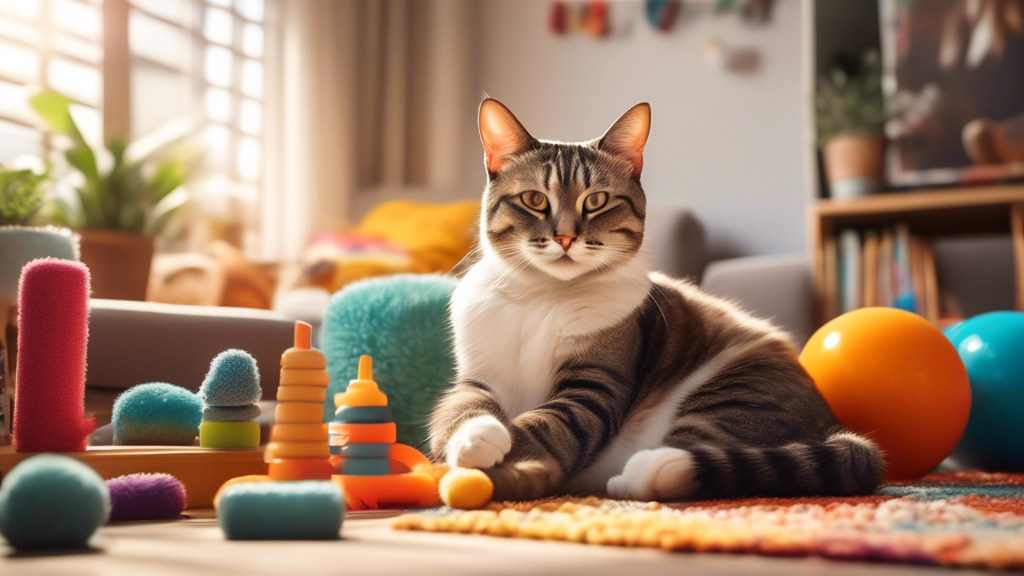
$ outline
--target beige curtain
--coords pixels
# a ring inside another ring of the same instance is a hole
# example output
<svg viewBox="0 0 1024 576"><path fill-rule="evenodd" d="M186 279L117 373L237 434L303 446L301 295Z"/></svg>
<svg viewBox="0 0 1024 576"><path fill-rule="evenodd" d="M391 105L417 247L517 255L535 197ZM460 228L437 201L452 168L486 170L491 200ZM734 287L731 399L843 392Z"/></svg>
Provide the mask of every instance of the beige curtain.
<svg viewBox="0 0 1024 576"><path fill-rule="evenodd" d="M473 29L472 0L289 0L279 3L281 27L280 39L279 101L268 101L268 108L279 110L277 128L267 136L274 144L267 154L274 166L268 166L268 198L263 207L262 251L270 258L295 258L315 232L341 230L348 226L351 203L360 192L382 187L443 188L458 184L468 122L467 103L476 97L471 86Z"/></svg>

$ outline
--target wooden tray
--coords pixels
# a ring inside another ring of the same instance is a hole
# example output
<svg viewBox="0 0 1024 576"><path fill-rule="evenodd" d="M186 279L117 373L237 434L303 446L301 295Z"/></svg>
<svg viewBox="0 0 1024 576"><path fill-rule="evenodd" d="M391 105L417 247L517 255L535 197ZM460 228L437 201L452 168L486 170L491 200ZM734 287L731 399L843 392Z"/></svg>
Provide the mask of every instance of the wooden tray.
<svg viewBox="0 0 1024 576"><path fill-rule="evenodd" d="M229 479L239 476L268 473L262 450L215 450L192 446L96 446L82 452L62 454L86 463L105 479L133 473L165 473L173 475L185 485L189 509L212 507L213 498L220 486ZM15 452L12 446L0 446L0 479L18 463L37 454Z"/></svg>

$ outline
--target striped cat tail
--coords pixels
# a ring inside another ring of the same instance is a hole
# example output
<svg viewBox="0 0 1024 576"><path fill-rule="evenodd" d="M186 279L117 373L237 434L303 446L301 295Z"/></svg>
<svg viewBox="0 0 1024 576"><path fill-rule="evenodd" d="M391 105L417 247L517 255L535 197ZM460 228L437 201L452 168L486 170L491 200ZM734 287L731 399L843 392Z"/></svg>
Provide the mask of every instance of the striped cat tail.
<svg viewBox="0 0 1024 576"><path fill-rule="evenodd" d="M879 486L884 476L885 466L881 452L870 440L848 431L834 433L822 443L794 443L773 447L724 446L707 443L687 443L679 447L666 447L638 452L628 461L622 474L611 479L608 484L608 494L615 498L641 500L716 499L725 498L829 495L838 496L870 494Z"/></svg>
<svg viewBox="0 0 1024 576"><path fill-rule="evenodd" d="M693 481L696 489L691 497L699 499L711 498L757 496L852 495L871 493L881 484L886 466L879 450L871 440L847 431L834 434L820 444L796 443L775 447L718 447L698 444L686 448L693 460Z"/></svg>

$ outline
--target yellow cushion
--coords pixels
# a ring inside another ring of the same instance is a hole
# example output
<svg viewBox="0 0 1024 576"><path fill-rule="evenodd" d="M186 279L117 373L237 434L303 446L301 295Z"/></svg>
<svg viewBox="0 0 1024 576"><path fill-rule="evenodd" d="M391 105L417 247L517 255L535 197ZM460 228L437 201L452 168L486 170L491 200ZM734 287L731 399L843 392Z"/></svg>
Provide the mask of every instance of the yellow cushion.
<svg viewBox="0 0 1024 576"><path fill-rule="evenodd" d="M394 200L382 203L369 212L354 230L361 234L385 239L406 248L414 260L412 266L415 272L448 272L470 251L475 240L474 230L480 205L476 200L442 204L430 204L399 200Z"/></svg>

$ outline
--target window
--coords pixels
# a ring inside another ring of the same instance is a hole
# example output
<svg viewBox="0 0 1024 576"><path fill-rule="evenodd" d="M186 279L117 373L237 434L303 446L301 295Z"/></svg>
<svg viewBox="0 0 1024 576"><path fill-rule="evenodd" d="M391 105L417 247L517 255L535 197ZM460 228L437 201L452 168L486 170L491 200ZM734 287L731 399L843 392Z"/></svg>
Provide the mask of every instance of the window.
<svg viewBox="0 0 1024 576"><path fill-rule="evenodd" d="M256 205L265 186L266 50L268 11L273 0L0 0L0 163L8 163L23 155L45 155L62 144L41 130L29 105L27 86L44 85L75 99L75 118L89 142L98 145L112 128L126 130L132 141L146 139L157 142L192 133L205 152L201 173L194 175L188 187L206 208L215 206L251 234L258 228ZM104 48L112 59L104 77Z"/></svg>
<svg viewBox="0 0 1024 576"><path fill-rule="evenodd" d="M103 87L101 68L103 56L102 37L102 6L100 0L0 0L0 163L8 164L24 156L47 156L54 149L62 148L66 144L40 130L34 113L28 105L29 86L45 86L60 91L75 101L72 112L84 136L92 143L102 142L102 101Z"/></svg>
<svg viewBox="0 0 1024 576"><path fill-rule="evenodd" d="M161 130L173 132L184 117L190 119L205 151L205 172L190 183L190 189L203 197L206 209L228 218L242 218L241 228L252 235L258 226L256 206L264 187L263 161L264 151L266 36L266 1L260 0L130 0L129 33L132 73L132 135L139 139Z"/></svg>

